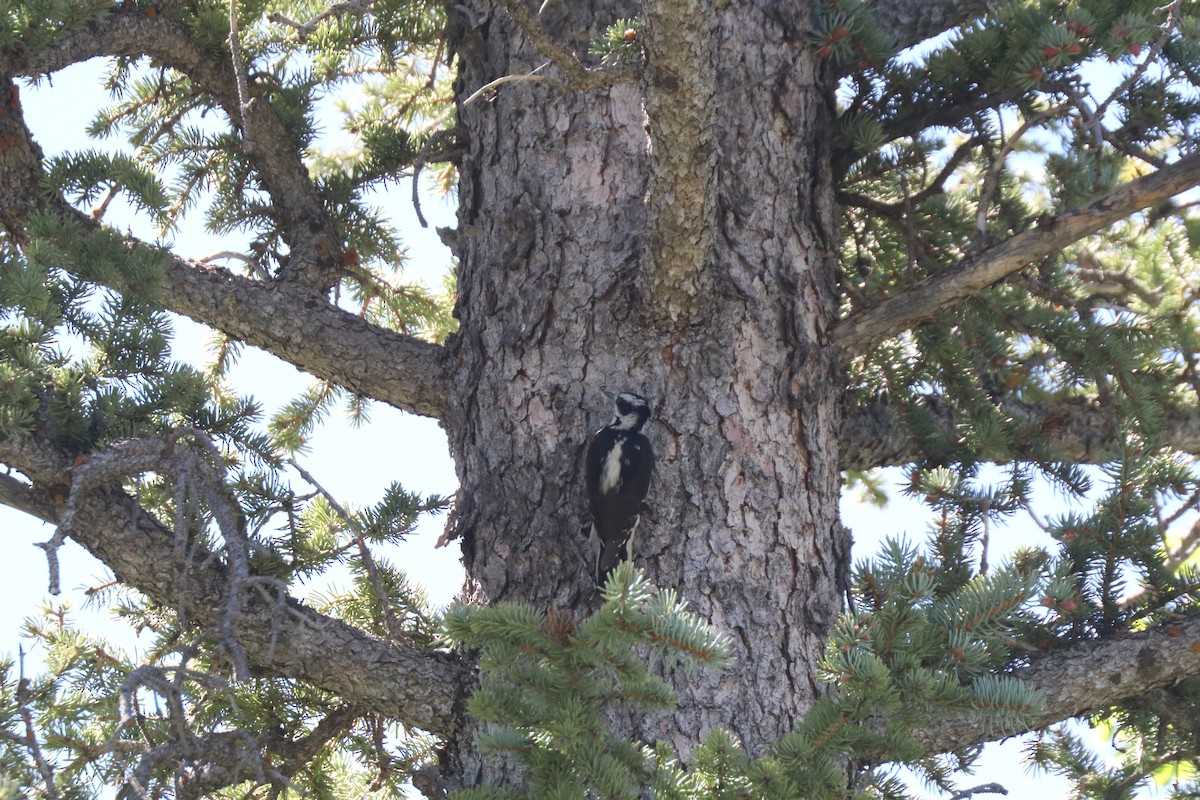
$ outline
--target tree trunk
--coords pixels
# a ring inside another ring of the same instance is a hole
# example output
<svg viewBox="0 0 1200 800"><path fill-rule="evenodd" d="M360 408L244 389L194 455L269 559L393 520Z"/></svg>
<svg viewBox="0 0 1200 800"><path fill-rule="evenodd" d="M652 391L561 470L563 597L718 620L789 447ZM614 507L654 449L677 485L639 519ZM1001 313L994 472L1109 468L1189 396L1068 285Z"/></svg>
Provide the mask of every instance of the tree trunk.
<svg viewBox="0 0 1200 800"><path fill-rule="evenodd" d="M736 662L721 673L679 680L680 709L641 728L641 736L673 742L683 757L713 728L728 728L756 753L790 730L818 692L817 661L836 612L849 549L838 524L840 382L828 333L835 314L835 220L827 144L832 95L809 45L804 12L783 20L770 8L707 8L699 29L701 64L670 63L672 48L655 49L654 17L645 30L649 59L645 79L595 91L570 91L535 82L510 83L459 108L463 144L456 253L459 259L458 397L446 421L461 486L454 524L463 548L470 592L481 601L515 600L586 611L593 607L581 464L589 435L612 416L600 389L636 391L650 398L655 413L647 429L659 459L639 534L635 561L659 587L672 587L734 641ZM501 76L527 74L545 61L498 6L477 1L455 11L460 99ZM669 246L673 230L655 221L694 199L661 164L678 138L691 139L711 168L699 264L671 263L677 252L696 248ZM538 18L552 36L582 53L605 26L637 12L631 5L565 1L548 3ZM698 135L647 122L647 114L675 100L673 79L699 75L712 125ZM666 315L673 270L691 270L691 297L681 313Z"/></svg>

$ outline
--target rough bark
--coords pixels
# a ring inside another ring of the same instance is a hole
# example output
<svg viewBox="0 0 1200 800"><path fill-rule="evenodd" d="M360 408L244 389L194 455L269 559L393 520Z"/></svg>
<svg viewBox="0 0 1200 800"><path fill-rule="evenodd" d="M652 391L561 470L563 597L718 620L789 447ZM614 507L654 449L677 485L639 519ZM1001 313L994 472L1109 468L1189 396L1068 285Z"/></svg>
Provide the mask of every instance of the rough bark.
<svg viewBox="0 0 1200 800"><path fill-rule="evenodd" d="M884 29L891 32L900 48L908 47L938 35L984 14L991 3L987 0L883 0L872 4L872 11L878 24Z"/></svg>
<svg viewBox="0 0 1200 800"><path fill-rule="evenodd" d="M536 82L504 84L492 96L461 106L459 333L449 353L373 327L299 286L268 286L176 259L167 267L168 305L361 393L445 420L462 487L454 521L475 598L522 601L585 612L594 602L579 480L586 439L611 413L599 389L634 389L655 399L651 430L660 462L640 536L637 560L660 585L676 587L703 616L734 637L738 660L720 675L680 683L681 709L636 731L672 742L684 756L714 726L732 730L756 753L791 728L817 693L816 663L836 612L848 553L837 522L839 433L847 444L840 466L868 466L916 456L885 408L873 408L842 425L834 342L836 233L832 173L824 143L831 113L830 83L809 51L806 6L750 6L664 0L651 4L646 80L613 84L589 70L584 92ZM449 736L460 784L487 777L458 726L468 670L453 659L383 642L296 605L247 607L238 634L262 669L313 683L404 722ZM1180 164L981 254L963 265L962 276L943 276L842 324L837 342L852 354L1037 257L1171 190L1163 181L1194 178L1195 165ZM163 603L178 599L169 533L119 491L94 491L76 537L126 581ZM184 71L232 110L232 80L172 25L118 12L60 47L0 63L0 70L34 72L99 54L151 52ZM1151 637L1084 646L1063 654L1064 663L1091 676L1087 695L1055 695L1046 721L1089 710L1198 669L1176 641ZM460 102L496 79L540 68L546 57L503 9L483 0L451 6ZM299 158L256 149L263 180L288 216L289 243L322 277L337 259L327 246L329 226ZM39 155L16 111L0 115L0 223L16 231L35 204ZM35 478L37 489L0 475L0 501L52 520L68 463L24 440L0 443L0 460ZM546 3L535 21L552 40L579 53L605 24L639 11L631 1ZM896 0L878 7L905 41L916 41L977 14L984 4ZM1103 423L1084 409L1066 419L1029 408L1080 459L1104 452ZM214 557L194 577L189 616L212 625L221 611L211 601L227 583ZM918 736L931 751L980 740L982 733L950 719ZM287 139L262 103L252 120L261 149ZM1058 653L1024 673L1054 692ZM1137 682L1110 669L1128 659ZM568 66L563 85L581 85Z"/></svg>
<svg viewBox="0 0 1200 800"><path fill-rule="evenodd" d="M660 459L639 537L637 560L660 585L677 587L696 609L735 639L738 661L720 676L681 683L681 709L641 732L674 743L684 755L711 727L729 728L755 752L791 728L817 692L816 661L839 604L839 569L847 561L837 522L838 383L828 332L834 313L834 203L821 132L830 115L829 94L806 46L805 19L799 10L715 8L689 48L664 47L643 91L671 104L717 97L722 110L710 131L693 132L694 149L710 154L715 182L705 190L715 226L685 248L656 247L688 221L647 211L687 182L651 152L639 86L622 84L603 91L564 93L533 83L507 85L490 103L469 103L459 113L466 150L460 168L458 402L446 419L461 485L455 524L475 597L586 609L592 595L584 537L581 462L588 434L611 416L600 389L635 390L654 399L655 418L648 430ZM505 74L528 72L542 59L501 8L476 3L458 19L459 98ZM547 31L578 49L601 26L633 11L618 4L599 9L572 2L548 5L540 18ZM683 292L678 314L662 314L659 277L674 274L708 279L711 289ZM674 194L685 205L697 198Z"/></svg>

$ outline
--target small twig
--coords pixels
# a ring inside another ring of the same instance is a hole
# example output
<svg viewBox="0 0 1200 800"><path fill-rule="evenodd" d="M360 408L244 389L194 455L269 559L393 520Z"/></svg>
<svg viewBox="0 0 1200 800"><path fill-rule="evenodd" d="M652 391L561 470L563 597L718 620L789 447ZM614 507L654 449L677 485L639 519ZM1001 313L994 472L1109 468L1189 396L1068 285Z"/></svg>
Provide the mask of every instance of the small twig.
<svg viewBox="0 0 1200 800"><path fill-rule="evenodd" d="M104 582L96 586L86 589L84 593L86 597L90 598L109 589L123 585L122 581L115 579Z"/></svg>
<svg viewBox="0 0 1200 800"><path fill-rule="evenodd" d="M242 126L243 140L247 151L254 151L253 137L249 117L249 112L252 100L249 94L248 76L243 59L238 27L238 19L237 0L229 0L229 8L230 28L229 43Z"/></svg>
<svg viewBox="0 0 1200 800"><path fill-rule="evenodd" d="M252 266L256 264L255 258L239 252L233 251L220 251L198 259L197 263L206 264L216 260L237 260Z"/></svg>
<svg viewBox="0 0 1200 800"><path fill-rule="evenodd" d="M984 241L987 228L987 217L993 196L997 188L1007 155L1012 151L1020 140L1031 128L1065 112L1071 108L1071 103L1063 103L1027 118L1009 138L1008 136L989 168L981 187L976 218L976 231L979 238Z"/></svg>
<svg viewBox="0 0 1200 800"><path fill-rule="evenodd" d="M342 519L352 533L373 591L380 606L389 635L394 639L405 639L405 632L392 611L390 600L383 584L382 575L366 543L362 528L358 521L349 514L343 506L308 472L293 458L289 463L295 468L302 478L320 492L333 509Z"/></svg>
<svg viewBox="0 0 1200 800"><path fill-rule="evenodd" d="M478 89L462 102L461 106L464 107L503 84L523 81L542 82L555 87L564 87L563 83L536 74L552 62L546 62L525 75L512 75L502 76L486 84ZM456 110L451 109L424 126L421 131L427 133L439 130L448 122Z"/></svg>
<svg viewBox="0 0 1200 800"><path fill-rule="evenodd" d="M966 800L976 794L988 793L1006 795L1008 794L1008 790L999 783L993 782L962 790L951 796L948 800Z"/></svg>
<svg viewBox="0 0 1200 800"><path fill-rule="evenodd" d="M551 80L543 76L536 74L551 63L547 62L524 75L510 75L502 76L482 86L463 101L462 106L465 106L503 84L514 82L530 81L535 82L547 82L557 85L562 85L558 82Z"/></svg>
<svg viewBox="0 0 1200 800"><path fill-rule="evenodd" d="M1039 528L1048 533L1051 531L1051 526L1048 520L1041 517L1030 507L1026 506L1024 509L1030 518Z"/></svg>
<svg viewBox="0 0 1200 800"><path fill-rule="evenodd" d="M277 11L267 17L271 21L286 25L295 29L301 42L306 41L320 23L333 16L346 12L368 13L372 10L370 4L357 0L349 0L345 2L337 3L303 23L291 19Z"/></svg>
<svg viewBox="0 0 1200 800"><path fill-rule="evenodd" d="M1031 653L1035 653L1042 652L1040 648L1026 641L1010 636L1002 634L996 634L997 640L1005 644L1010 648L1014 650L1020 650Z"/></svg>
<svg viewBox="0 0 1200 800"><path fill-rule="evenodd" d="M55 784L53 768L45 758L38 742L34 725L32 710L29 706L31 695L29 687L29 679L25 676L24 665L25 652L23 646L19 646L19 680L15 698L19 706L19 713L25 725L25 743L28 747L33 757L39 772L45 782L45 795L53 800L58 800L61 796Z"/></svg>

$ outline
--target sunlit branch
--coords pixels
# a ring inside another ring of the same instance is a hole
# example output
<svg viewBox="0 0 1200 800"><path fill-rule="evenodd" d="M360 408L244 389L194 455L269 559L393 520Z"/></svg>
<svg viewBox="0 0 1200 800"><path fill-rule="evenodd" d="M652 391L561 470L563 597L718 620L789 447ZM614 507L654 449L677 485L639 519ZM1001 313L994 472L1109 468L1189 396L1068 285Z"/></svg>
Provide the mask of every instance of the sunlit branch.
<svg viewBox="0 0 1200 800"><path fill-rule="evenodd" d="M1080 207L1044 221L1002 242L968 256L954 266L931 276L873 307L856 312L839 323L834 332L835 343L843 360L864 353L883 340L932 318L942 311L973 297L1009 275L1148 206L1161 202L1200 183L1200 154L1192 154L1154 173L1131 181Z"/></svg>

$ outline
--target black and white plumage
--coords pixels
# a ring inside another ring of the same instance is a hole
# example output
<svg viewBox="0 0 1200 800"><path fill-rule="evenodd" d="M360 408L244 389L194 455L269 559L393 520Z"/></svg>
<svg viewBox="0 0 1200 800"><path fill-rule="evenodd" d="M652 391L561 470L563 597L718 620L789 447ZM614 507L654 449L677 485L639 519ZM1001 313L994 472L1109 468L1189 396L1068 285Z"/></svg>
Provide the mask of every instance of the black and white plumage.
<svg viewBox="0 0 1200 800"><path fill-rule="evenodd" d="M611 423L597 431L589 445L586 457L586 483L592 520L592 538L597 540L596 582L600 585L620 560L632 560L634 535L639 521L640 508L648 490L655 459L652 447L642 428L650 416L650 405L641 395L625 392L614 397L615 417Z"/></svg>

